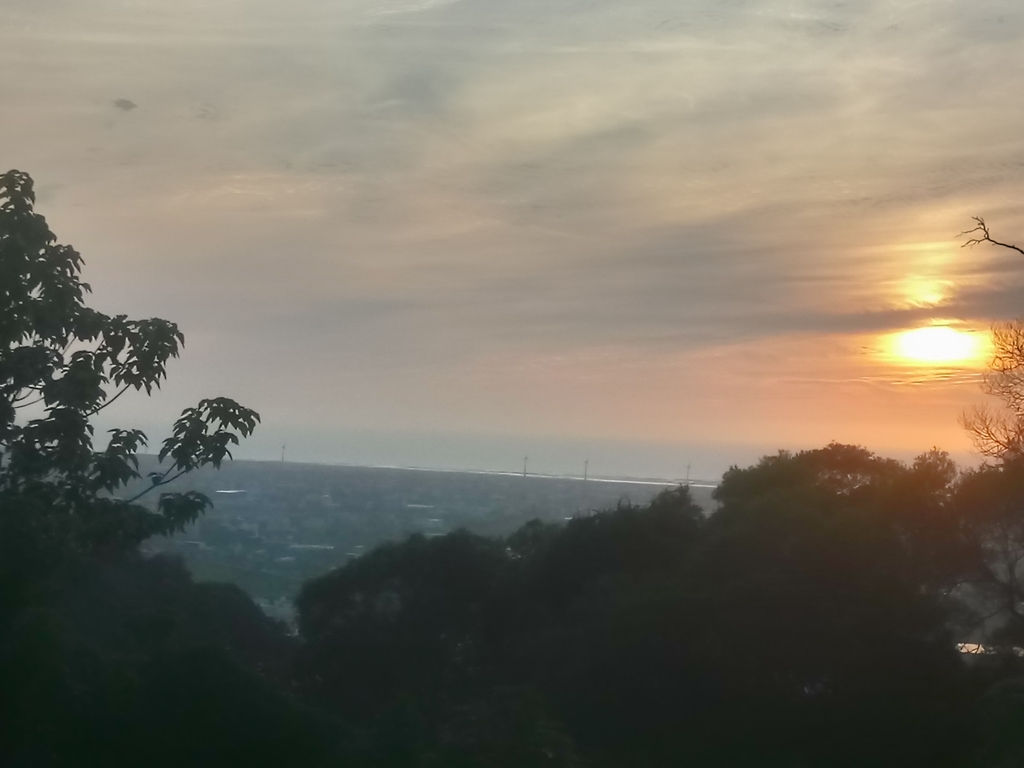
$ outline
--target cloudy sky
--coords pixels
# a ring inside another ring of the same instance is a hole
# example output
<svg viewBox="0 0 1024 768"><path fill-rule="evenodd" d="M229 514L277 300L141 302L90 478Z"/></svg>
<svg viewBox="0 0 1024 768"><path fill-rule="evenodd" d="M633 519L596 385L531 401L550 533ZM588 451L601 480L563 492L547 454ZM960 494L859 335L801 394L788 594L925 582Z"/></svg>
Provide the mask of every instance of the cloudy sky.
<svg viewBox="0 0 1024 768"><path fill-rule="evenodd" d="M181 408L206 395L229 394L262 412L264 426L240 455L311 460L496 468L520 466L525 453L536 471L571 471L587 457L598 474L709 475L770 449L815 447L837 439L902 457L938 445L960 453L970 446L956 418L978 395L978 359L926 366L894 354L893 333L939 324L982 337L992 321L1024 313L1024 260L997 248L960 249L957 234L982 214L1001 239L1024 241L1024 7L1016 0L473 0L3 0L0 4L0 166L28 171L38 183L39 206L60 238L82 251L97 306L107 311L175 319L187 334L186 350L159 399L120 403L111 423L147 426L156 437Z"/></svg>

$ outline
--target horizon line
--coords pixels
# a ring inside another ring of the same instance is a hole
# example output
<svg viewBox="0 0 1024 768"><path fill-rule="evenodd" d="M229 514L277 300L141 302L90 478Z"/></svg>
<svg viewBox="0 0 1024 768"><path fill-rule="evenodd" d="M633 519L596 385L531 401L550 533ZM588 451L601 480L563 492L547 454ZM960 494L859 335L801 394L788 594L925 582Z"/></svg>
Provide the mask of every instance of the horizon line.
<svg viewBox="0 0 1024 768"><path fill-rule="evenodd" d="M364 464L348 462L290 461L276 459L263 459L233 458L228 461L234 463L248 462L255 463L303 465L326 467L343 467L369 469L385 469L405 471L432 472L455 474L474 474L573 481L662 486L666 487L685 486L701 488L716 488L721 483L717 481L698 478L689 480L652 477L616 476L602 476L566 474L463 468L446 468L381 464ZM147 453L141 455L156 456L156 454Z"/></svg>

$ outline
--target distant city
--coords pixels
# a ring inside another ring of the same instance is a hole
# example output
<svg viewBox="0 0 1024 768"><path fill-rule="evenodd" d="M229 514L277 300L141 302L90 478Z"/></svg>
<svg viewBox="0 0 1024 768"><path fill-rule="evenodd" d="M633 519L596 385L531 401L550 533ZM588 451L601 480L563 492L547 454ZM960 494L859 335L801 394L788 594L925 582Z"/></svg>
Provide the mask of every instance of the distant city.
<svg viewBox="0 0 1024 768"><path fill-rule="evenodd" d="M169 490L196 489L212 498L215 507L183 533L171 538L154 538L143 549L152 554L160 552L180 554L198 580L232 582L246 590L268 614L289 622L292 617L292 601L305 581L342 565L382 543L404 539L410 535L438 536L460 528L487 535L508 535L533 518L555 523L621 504L644 504L663 490L680 484L669 480L555 476L524 473L438 470L412 468L339 466L282 462L237 461L225 463L219 471L203 470L178 480ZM713 508L713 482L695 480L690 482L693 497L707 512ZM143 457L143 475L155 465L155 458Z"/></svg>

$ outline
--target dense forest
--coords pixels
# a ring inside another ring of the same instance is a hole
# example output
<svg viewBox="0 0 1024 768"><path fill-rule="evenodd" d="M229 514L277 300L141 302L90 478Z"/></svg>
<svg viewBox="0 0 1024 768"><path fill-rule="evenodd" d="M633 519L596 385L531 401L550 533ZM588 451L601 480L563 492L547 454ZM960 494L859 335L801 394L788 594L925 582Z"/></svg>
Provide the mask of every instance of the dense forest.
<svg viewBox="0 0 1024 768"><path fill-rule="evenodd" d="M136 429L116 430L94 445L92 417L122 393L154 391L184 338L173 323L105 315L87 307L79 253L57 241L35 209L31 178L13 170L0 177L0 758L8 766L463 766L467 768L723 766L1011 766L1024 764L1024 618L1019 565L1024 553L1024 459L1009 449L981 468L961 471L942 451L929 451L908 465L847 445L767 456L754 466L729 470L715 493L718 509L704 514L685 486L665 491L645 505L626 504L559 524L532 521L505 538L460 531L386 544L304 585L298 599L298 635L266 617L238 587L194 582L179 560L140 555L142 542L183 529L211 505L202 493L166 489L175 478L230 458L230 448L256 428L258 414L228 399L205 400L184 412L158 451L164 463L135 494L146 437Z"/></svg>

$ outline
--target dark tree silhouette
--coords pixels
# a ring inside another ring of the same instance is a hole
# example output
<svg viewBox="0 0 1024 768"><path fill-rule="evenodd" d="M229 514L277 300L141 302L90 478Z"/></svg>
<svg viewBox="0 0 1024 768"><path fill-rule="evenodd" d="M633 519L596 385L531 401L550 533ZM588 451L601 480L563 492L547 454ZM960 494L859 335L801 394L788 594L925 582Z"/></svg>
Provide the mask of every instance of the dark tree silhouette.
<svg viewBox="0 0 1024 768"><path fill-rule="evenodd" d="M961 766L970 732L960 725L970 703L943 593L957 576L947 558L956 538L950 504L955 473L947 456L932 451L910 467L848 446L768 457L755 467L730 470L719 489L720 510L705 519L683 488L666 492L644 507L626 505L555 526L532 522L501 543L463 533L387 546L306 586L299 601L304 684L326 707L380 728L383 743L415 744L422 754L434 754L454 732L474 734L475 746L458 754L481 757L498 733L509 733L509 708L495 705L511 693L540 703L534 723L542 733L565 733L587 759L600 766L746 765L860 766ZM932 536L919 533L934 522L940 530Z"/></svg>
<svg viewBox="0 0 1024 768"><path fill-rule="evenodd" d="M165 379L167 360L178 355L185 338L174 323L159 319L132 320L123 315L108 316L85 305L90 286L80 280L82 257L72 247L58 244L43 217L34 210L33 181L26 173L12 170L0 176L0 511L0 567L7 593L33 569L49 567L66 554L130 549L149 536L180 530L209 506L210 500L199 493L160 492L154 512L138 502L143 495L200 466L219 466L239 437L250 435L259 419L258 414L225 397L206 400L184 411L158 453L170 465L151 476L147 489L125 500L116 494L139 476L137 454L146 444L146 436L138 429L113 429L101 451L95 448L92 417L131 390L151 393Z"/></svg>
<svg viewBox="0 0 1024 768"><path fill-rule="evenodd" d="M194 584L179 562L141 559L136 546L147 537L179 531L211 505L203 494L160 491L170 481L201 466L219 466L235 444L254 430L259 415L227 398L208 399L184 411L158 453L164 466L149 476L141 493L125 494L126 486L140 479L138 453L146 444L146 436L137 429L111 429L106 446L96 449L92 422L97 413L131 390L151 394L165 378L167 362L178 354L185 337L167 320L108 316L85 305L90 286L80 280L82 258L72 247L58 244L43 217L35 212L32 179L23 172L0 174L0 764L15 766L249 765L321 764L340 729L300 709L279 687L289 679L290 639L236 587ZM152 507L142 504L147 494L157 494Z"/></svg>

